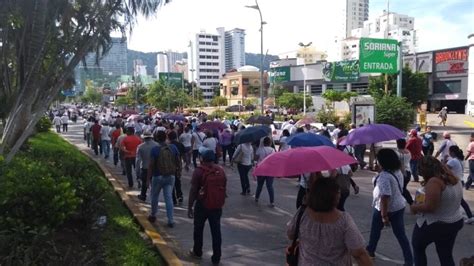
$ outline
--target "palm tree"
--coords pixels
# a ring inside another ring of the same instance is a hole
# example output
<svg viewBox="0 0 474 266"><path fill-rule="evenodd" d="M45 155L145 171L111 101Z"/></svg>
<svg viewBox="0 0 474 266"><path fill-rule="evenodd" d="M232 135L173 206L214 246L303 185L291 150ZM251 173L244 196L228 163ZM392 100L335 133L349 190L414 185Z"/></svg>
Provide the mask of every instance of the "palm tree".
<svg viewBox="0 0 474 266"><path fill-rule="evenodd" d="M0 52L1 56L0 71L0 98L5 104L0 103L0 118L5 119L0 146L0 155L4 155L7 162L11 160L21 146L31 134L34 127L63 86L72 75L74 69L85 57L90 52L96 53L96 63L99 57L107 52L111 45L111 32L121 32L124 37L127 32L131 32L136 22L137 15L141 14L147 17L154 13L161 4L161 0L4 0L0 12Z"/></svg>

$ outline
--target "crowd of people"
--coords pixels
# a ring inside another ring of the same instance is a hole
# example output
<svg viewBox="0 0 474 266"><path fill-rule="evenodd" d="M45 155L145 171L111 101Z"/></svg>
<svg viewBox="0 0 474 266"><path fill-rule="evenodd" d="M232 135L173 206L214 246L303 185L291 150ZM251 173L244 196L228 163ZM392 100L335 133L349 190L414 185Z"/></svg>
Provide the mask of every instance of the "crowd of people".
<svg viewBox="0 0 474 266"><path fill-rule="evenodd" d="M341 141L357 127L353 125L348 129L342 124L331 132L324 124L319 130L308 126L284 128L278 148L273 142L271 136L264 137L259 141L234 144L234 136L246 127L239 118L217 120L227 126L223 129L203 129L200 125L208 120L206 116L187 119L169 120L154 116L123 117L118 114L106 112L92 114L84 120L84 140L97 156L102 155L107 160L112 152L114 165L121 168L131 189L136 183L140 191L139 200L146 201L149 188L151 200L151 212L148 218L151 223L156 221L159 194L163 191L169 228L174 227L173 206L184 202L181 184L182 171L193 171L188 200L188 216L194 219L194 246L190 253L193 257L201 258L204 224L207 219L211 228L213 253L212 262L218 265L221 255L220 219L226 195L226 176L223 166L230 167L236 166L241 185L241 196L251 195L249 175L251 168L273 153L291 149L286 140L292 135L305 132L323 135L332 140L337 148L356 158L359 164L346 166L326 172L308 173L300 175L296 206L298 211L288 225L288 238L299 240L299 265L318 265L330 262L339 265L351 265L352 257L360 265L373 265L369 257L374 257L382 229L390 225L403 253L405 265L426 265L425 248L434 242L442 265L455 265L452 253L457 234L464 224L474 222L469 205L463 200L462 186L468 191L474 179L474 133L471 138L466 157L447 132L443 133L443 140L438 150L434 153L434 146L437 136L428 126L424 132L419 128L410 131L406 139L397 140L397 149L383 148L381 143L350 146L341 145ZM345 211L344 204L352 188L356 194L360 191L351 176L358 169L368 169L376 172L373 182L372 220L369 240L366 246L363 237L350 215ZM275 207L275 195L272 176L257 176L254 199L257 204L265 184L269 196L269 207ZM410 243L406 234L404 219L407 202L411 213L418 215ZM407 189L408 182L420 182L422 176L421 187L414 198ZM463 172L464 159L469 161L469 177L464 181ZM369 151L369 163L365 162L366 149ZM465 222L460 209L461 205L466 215ZM290 119L285 120L286 125L294 125Z"/></svg>

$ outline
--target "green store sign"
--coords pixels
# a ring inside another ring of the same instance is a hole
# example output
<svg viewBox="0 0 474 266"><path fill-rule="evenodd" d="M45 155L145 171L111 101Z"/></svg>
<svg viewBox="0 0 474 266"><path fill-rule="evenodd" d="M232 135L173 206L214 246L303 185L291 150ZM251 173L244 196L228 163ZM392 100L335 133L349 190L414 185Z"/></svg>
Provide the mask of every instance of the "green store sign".
<svg viewBox="0 0 474 266"><path fill-rule="evenodd" d="M397 40L386 39L360 38L360 53L359 57L360 63L360 73L380 73L393 74L398 73L398 52L399 48Z"/></svg>
<svg viewBox="0 0 474 266"><path fill-rule="evenodd" d="M165 84L173 87L180 88L183 86L183 73L177 73L165 72L161 72L163 73L159 73L159 80Z"/></svg>
<svg viewBox="0 0 474 266"><path fill-rule="evenodd" d="M332 82L355 82L359 80L359 60L347 60L349 61L328 62L323 65L322 73L325 81Z"/></svg>
<svg viewBox="0 0 474 266"><path fill-rule="evenodd" d="M280 67L272 68L269 73L270 84L271 83L278 83L289 82L290 80L290 67L288 66L284 66L286 67Z"/></svg>

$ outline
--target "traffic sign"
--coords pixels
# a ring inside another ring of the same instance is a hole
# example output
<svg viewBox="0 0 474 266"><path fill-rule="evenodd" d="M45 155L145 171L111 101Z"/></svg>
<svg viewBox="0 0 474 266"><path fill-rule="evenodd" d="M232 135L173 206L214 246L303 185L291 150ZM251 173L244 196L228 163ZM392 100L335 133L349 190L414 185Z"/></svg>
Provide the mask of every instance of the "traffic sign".
<svg viewBox="0 0 474 266"><path fill-rule="evenodd" d="M361 38L360 41L360 53L359 57L360 61L360 73L379 73L394 74L398 72L398 56L399 48L397 40L387 39Z"/></svg>

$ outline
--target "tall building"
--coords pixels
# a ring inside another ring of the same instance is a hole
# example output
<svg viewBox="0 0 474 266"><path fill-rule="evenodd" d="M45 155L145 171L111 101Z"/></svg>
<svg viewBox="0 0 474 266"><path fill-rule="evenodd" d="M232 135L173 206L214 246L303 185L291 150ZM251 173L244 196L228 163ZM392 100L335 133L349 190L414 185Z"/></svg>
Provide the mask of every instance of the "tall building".
<svg viewBox="0 0 474 266"><path fill-rule="evenodd" d="M362 27L364 22L369 19L369 0L336 0L335 8L334 12L337 23L336 41L350 37L352 30L358 28Z"/></svg>
<svg viewBox="0 0 474 266"><path fill-rule="evenodd" d="M155 76L158 77L159 73L168 72L169 72L169 69L168 56L166 53L162 52L158 52L157 57L157 64L155 67Z"/></svg>
<svg viewBox="0 0 474 266"><path fill-rule="evenodd" d="M134 71L134 77L140 77L147 76L147 74L146 65L144 65L142 60L138 59L133 61Z"/></svg>
<svg viewBox="0 0 474 266"><path fill-rule="evenodd" d="M98 66L102 69L104 75L113 76L127 75L127 42L126 38L111 38L111 47L108 52L100 57ZM96 66L96 55L93 53L89 53L86 57L86 64L89 66Z"/></svg>
<svg viewBox="0 0 474 266"><path fill-rule="evenodd" d="M225 73L224 46L224 37L225 35L224 28L217 28L217 34L211 34L204 31L196 34L195 39L191 46L192 51L191 52L192 58L195 62L190 65L195 67L196 76L195 77L195 81L197 85L202 91L204 100L208 102L213 98L215 89L220 87L219 86L220 77Z"/></svg>
<svg viewBox="0 0 474 266"><path fill-rule="evenodd" d="M167 56L168 62L168 68L171 69L173 65L175 65L178 61L182 61L185 57L184 56L185 53L176 52L169 50L165 52Z"/></svg>
<svg viewBox="0 0 474 266"><path fill-rule="evenodd" d="M237 69L245 65L245 30L236 28L229 31L225 31L225 71L227 72L232 69Z"/></svg>

